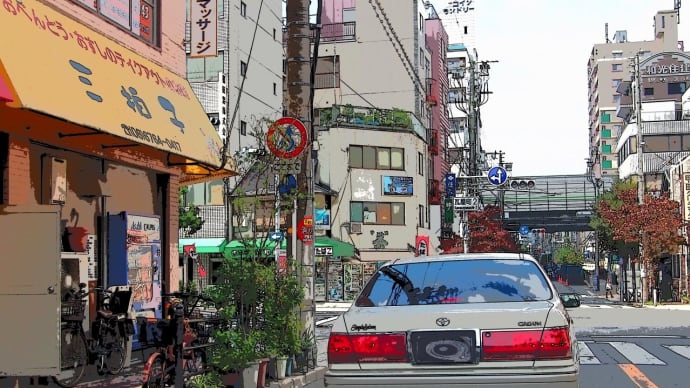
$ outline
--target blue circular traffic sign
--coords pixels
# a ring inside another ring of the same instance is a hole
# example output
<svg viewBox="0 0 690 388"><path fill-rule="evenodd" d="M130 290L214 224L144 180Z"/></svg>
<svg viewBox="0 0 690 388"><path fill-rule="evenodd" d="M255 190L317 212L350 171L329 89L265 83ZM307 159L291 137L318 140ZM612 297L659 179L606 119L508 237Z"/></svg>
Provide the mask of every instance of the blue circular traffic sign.
<svg viewBox="0 0 690 388"><path fill-rule="evenodd" d="M529 227L526 225L522 225L521 227L520 225L519 231L520 235L525 236L527 236L529 233Z"/></svg>
<svg viewBox="0 0 690 388"><path fill-rule="evenodd" d="M497 166L491 168L488 173L487 177L489 181L492 185L499 186L505 183L507 179L507 171L503 167Z"/></svg>

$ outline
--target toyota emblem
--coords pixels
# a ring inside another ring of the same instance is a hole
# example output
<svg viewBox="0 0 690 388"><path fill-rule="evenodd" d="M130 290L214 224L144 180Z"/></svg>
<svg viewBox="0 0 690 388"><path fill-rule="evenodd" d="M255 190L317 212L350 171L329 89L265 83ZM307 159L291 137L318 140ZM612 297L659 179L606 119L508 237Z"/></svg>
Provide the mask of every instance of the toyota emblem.
<svg viewBox="0 0 690 388"><path fill-rule="evenodd" d="M436 324L439 326L444 327L449 325L450 324L450 320L449 319L444 317L441 317L436 319Z"/></svg>

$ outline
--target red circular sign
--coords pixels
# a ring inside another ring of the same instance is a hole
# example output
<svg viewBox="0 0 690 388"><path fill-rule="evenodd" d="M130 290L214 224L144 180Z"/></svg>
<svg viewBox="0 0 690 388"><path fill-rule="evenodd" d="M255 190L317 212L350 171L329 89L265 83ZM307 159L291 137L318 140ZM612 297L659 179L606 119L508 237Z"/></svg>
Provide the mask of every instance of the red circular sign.
<svg viewBox="0 0 690 388"><path fill-rule="evenodd" d="M307 146L308 138L306 127L300 120L292 117L282 117L274 122L269 129L267 135L267 145L270 151L277 157L287 159L294 158L301 154Z"/></svg>

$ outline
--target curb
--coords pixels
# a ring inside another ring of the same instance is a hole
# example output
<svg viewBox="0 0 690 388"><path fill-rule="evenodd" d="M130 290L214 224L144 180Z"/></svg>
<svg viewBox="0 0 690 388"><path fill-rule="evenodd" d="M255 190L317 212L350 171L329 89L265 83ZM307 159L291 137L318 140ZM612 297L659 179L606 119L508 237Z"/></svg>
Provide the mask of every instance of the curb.
<svg viewBox="0 0 690 388"><path fill-rule="evenodd" d="M303 387L318 381L323 381L327 367L317 367L316 369L309 371L303 375L287 377L280 381L273 381L266 386L266 388L292 388Z"/></svg>

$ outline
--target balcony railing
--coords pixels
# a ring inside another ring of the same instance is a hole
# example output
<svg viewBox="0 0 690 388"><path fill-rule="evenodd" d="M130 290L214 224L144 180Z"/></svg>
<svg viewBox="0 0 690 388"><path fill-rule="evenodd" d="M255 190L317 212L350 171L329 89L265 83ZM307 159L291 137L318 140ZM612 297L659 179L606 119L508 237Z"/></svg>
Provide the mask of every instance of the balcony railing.
<svg viewBox="0 0 690 388"><path fill-rule="evenodd" d="M434 204L436 205L440 204L442 199L442 195L440 181L436 179L428 179L429 200L430 204Z"/></svg>
<svg viewBox="0 0 690 388"><path fill-rule="evenodd" d="M344 23L322 24L320 38L320 42L354 41L356 37L356 22L342 22ZM316 37L316 30L313 24L310 28L310 38L313 43ZM283 26L283 44L287 44L288 35L287 34L287 27Z"/></svg>
<svg viewBox="0 0 690 388"><path fill-rule="evenodd" d="M361 107L349 105L333 105L332 107L326 108L315 109L315 124L324 127L328 127L339 126L343 124L366 127L371 129L380 128L403 129L414 131L426 140L427 138L424 127L413 113L399 109L388 109Z"/></svg>

